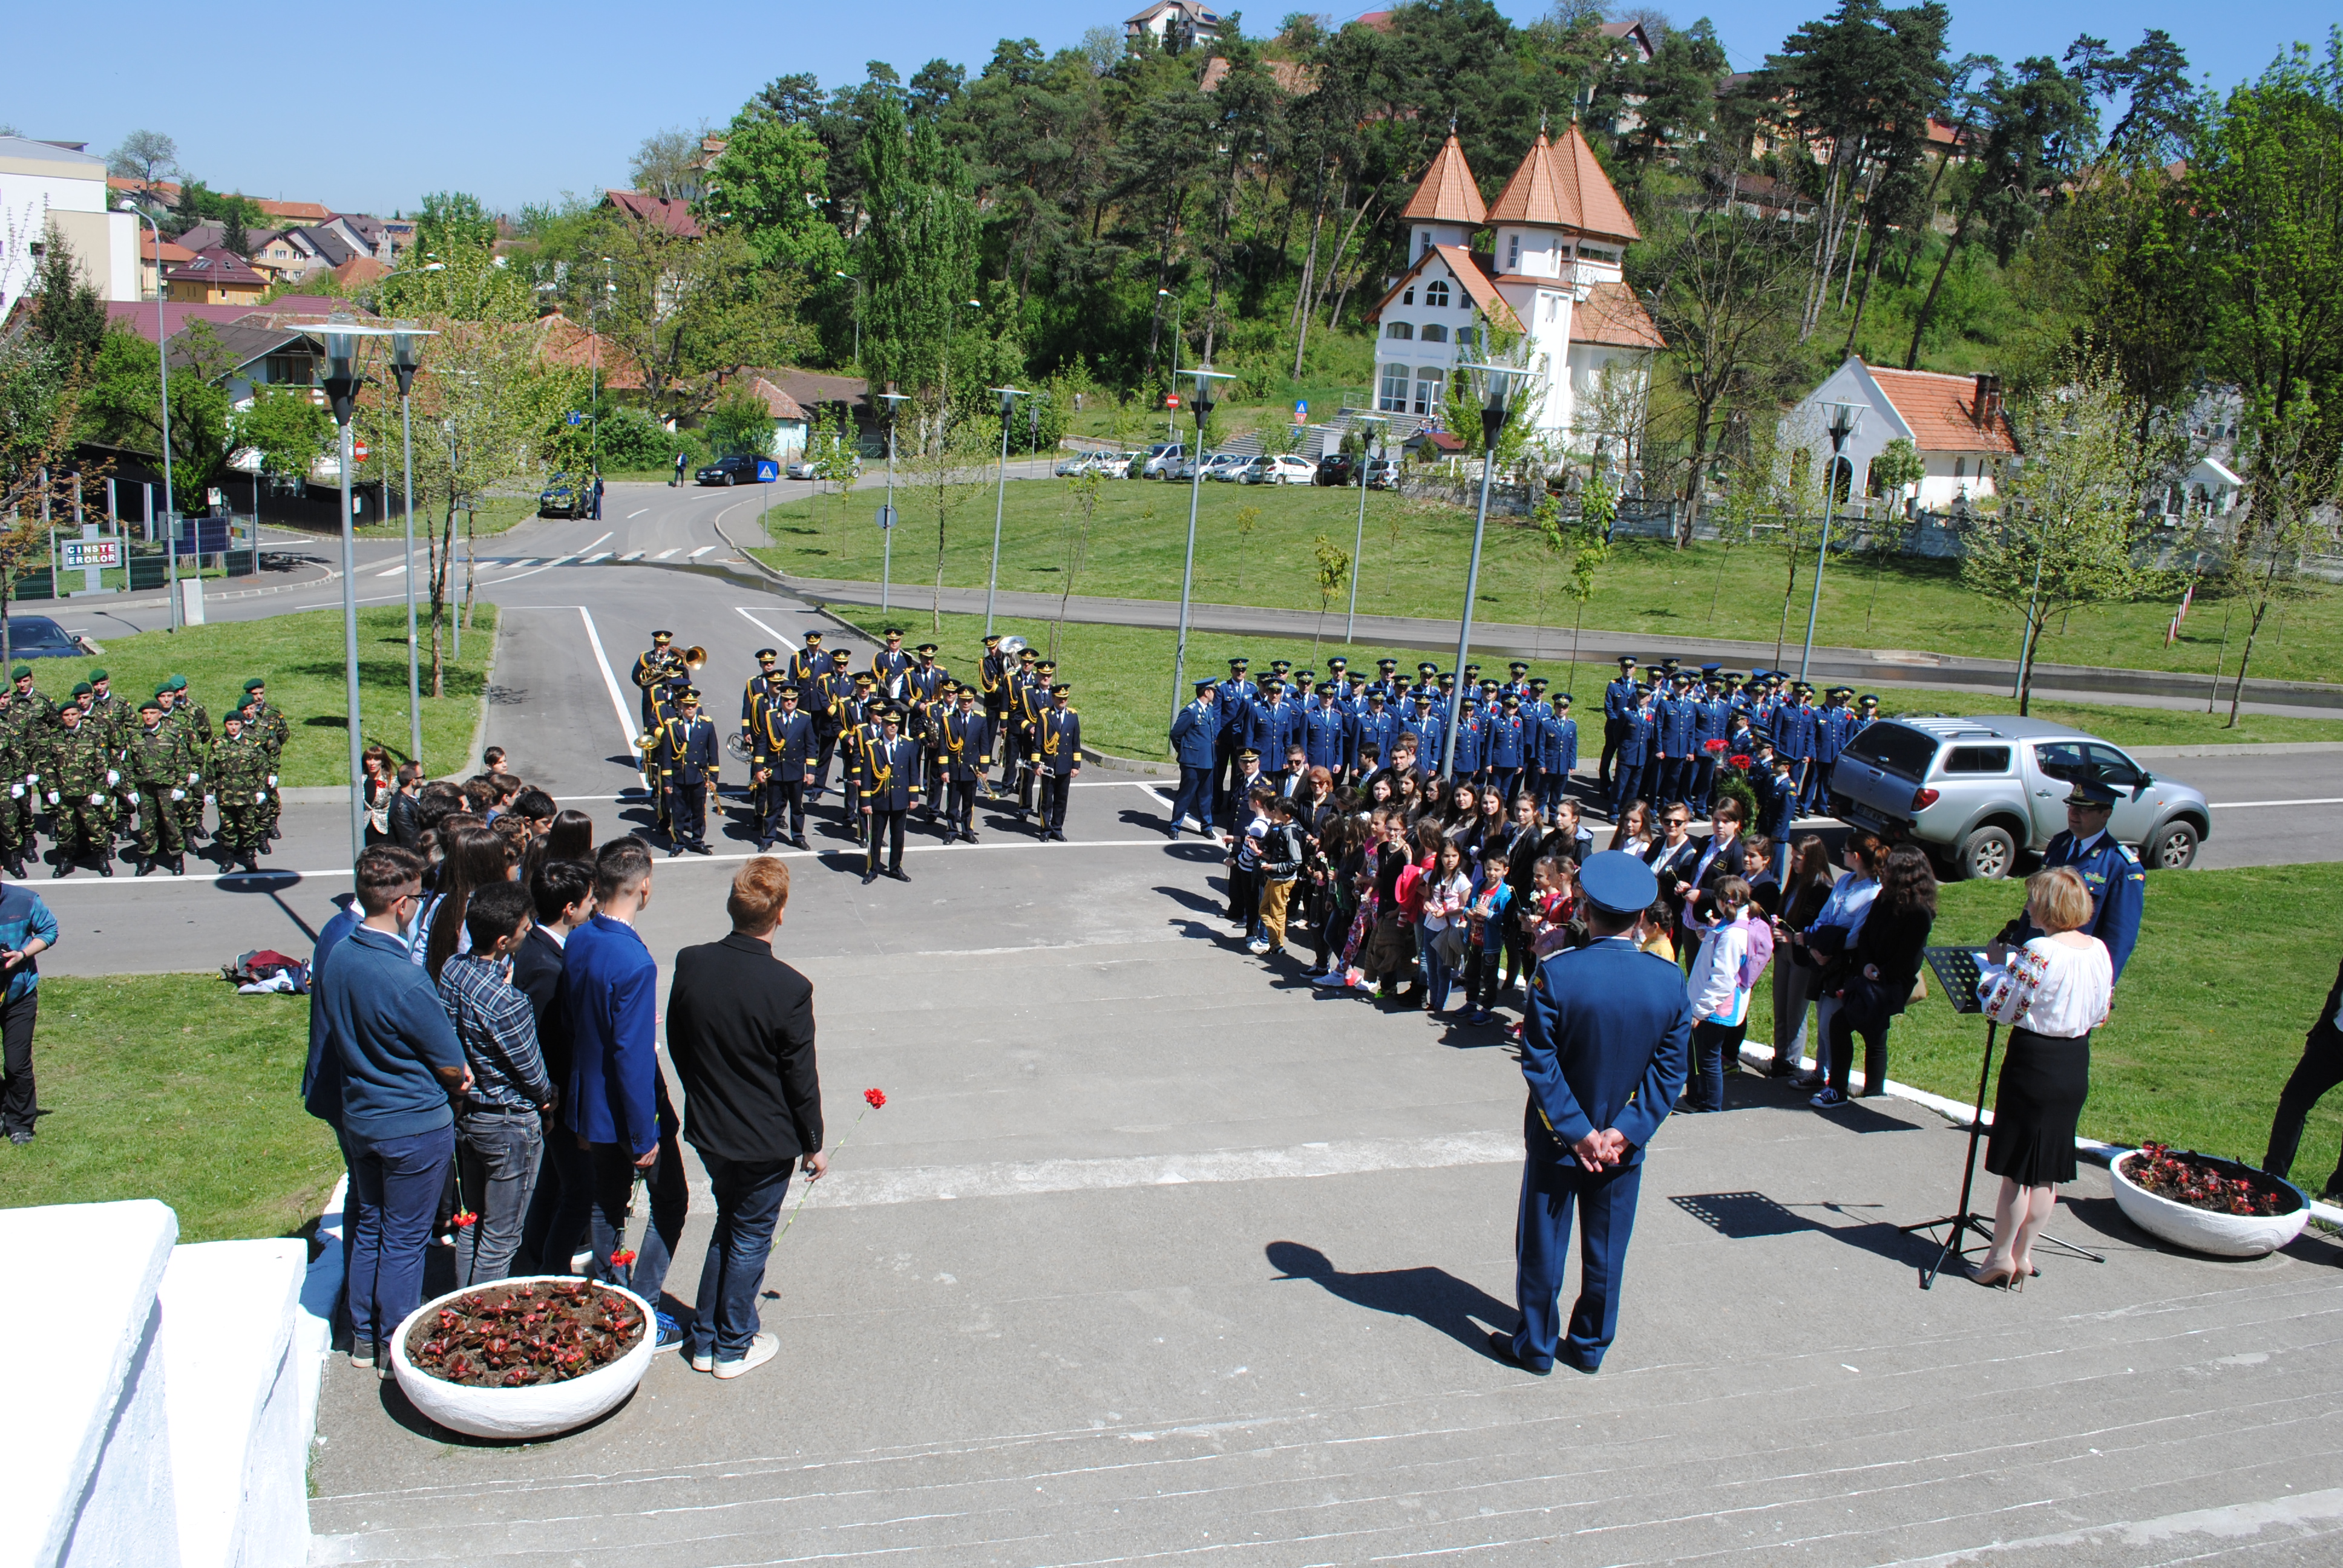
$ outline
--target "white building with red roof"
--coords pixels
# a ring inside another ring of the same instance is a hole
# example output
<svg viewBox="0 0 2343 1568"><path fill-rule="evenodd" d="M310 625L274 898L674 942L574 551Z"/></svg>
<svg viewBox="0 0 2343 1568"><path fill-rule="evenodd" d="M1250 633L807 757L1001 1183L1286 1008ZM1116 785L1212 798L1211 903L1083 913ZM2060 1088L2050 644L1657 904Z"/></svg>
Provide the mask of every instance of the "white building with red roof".
<svg viewBox="0 0 2343 1568"><path fill-rule="evenodd" d="M1828 458L1829 404L1852 404L1865 410L1859 427L1843 448L1838 482L1842 499L1878 494L1869 476L1871 461L1893 440L1909 440L1922 460L1925 475L1917 483L1885 498L1896 503L1912 498L1923 510L1944 511L1996 495L2004 467L2019 455L1997 376L1981 374L1972 377L1875 367L1852 356L1794 408L1784 427L1793 440L1815 447L1817 464Z"/></svg>
<svg viewBox="0 0 2343 1568"><path fill-rule="evenodd" d="M1530 427L1555 450L1592 447L1594 433L1579 429L1581 405L1609 367L1647 380L1650 356L1665 345L1648 314L1623 280L1624 253L1639 233L1575 123L1553 142L1543 129L1493 204L1484 204L1456 136L1449 136L1401 216L1409 226L1409 266L1368 315L1378 328L1375 407L1386 414L1439 417L1455 365L1484 359L1494 327L1500 353L1532 370ZM1483 229L1491 230L1486 251L1474 246Z"/></svg>

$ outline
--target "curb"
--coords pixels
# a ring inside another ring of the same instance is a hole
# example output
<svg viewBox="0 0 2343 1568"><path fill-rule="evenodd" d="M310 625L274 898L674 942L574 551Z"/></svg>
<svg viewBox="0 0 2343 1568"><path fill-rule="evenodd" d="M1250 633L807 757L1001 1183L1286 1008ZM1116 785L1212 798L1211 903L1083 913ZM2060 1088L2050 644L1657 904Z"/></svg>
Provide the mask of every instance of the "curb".
<svg viewBox="0 0 2343 1568"><path fill-rule="evenodd" d="M1127 759L1102 752L1086 745L1081 748L1081 755L1085 762L1146 778L1177 779L1180 774L1176 764Z"/></svg>
<svg viewBox="0 0 2343 1568"><path fill-rule="evenodd" d="M2343 753L2343 742L2292 742L2288 743L2265 743L2181 745L2125 748L2132 756L2154 759L2175 759Z"/></svg>

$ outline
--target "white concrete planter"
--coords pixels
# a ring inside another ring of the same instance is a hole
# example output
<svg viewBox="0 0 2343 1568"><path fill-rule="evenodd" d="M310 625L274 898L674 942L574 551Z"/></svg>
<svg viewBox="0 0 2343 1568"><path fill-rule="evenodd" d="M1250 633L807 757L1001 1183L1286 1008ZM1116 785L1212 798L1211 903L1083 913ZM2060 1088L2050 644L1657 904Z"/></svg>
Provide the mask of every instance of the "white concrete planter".
<svg viewBox="0 0 2343 1568"><path fill-rule="evenodd" d="M2130 1180L2125 1167L2139 1154L2132 1150L2111 1161L2114 1194L2124 1215L2152 1235L2185 1250L2217 1257L2244 1259L2264 1256L2293 1241L2304 1229L2308 1214L2308 1201L2299 1190L2284 1183L2296 1201L2293 1211L2275 1216L2242 1216L2203 1210L2151 1193ZM2245 1174L2245 1168L2228 1161L2192 1153L2192 1157L2220 1169L2227 1176Z"/></svg>
<svg viewBox="0 0 2343 1568"><path fill-rule="evenodd" d="M407 1353L407 1334L417 1321L480 1287L472 1287L425 1302L401 1324L389 1347L399 1388L420 1412L446 1428L476 1436L498 1439L526 1439L550 1436L585 1425L614 1409L634 1391L651 1363L657 1335L654 1310L639 1296L620 1287L607 1287L628 1298L641 1313L646 1329L635 1346L618 1360L584 1376L562 1382L514 1389L464 1386L438 1379L413 1365ZM530 1276L496 1282L499 1284L573 1283L574 1276Z"/></svg>

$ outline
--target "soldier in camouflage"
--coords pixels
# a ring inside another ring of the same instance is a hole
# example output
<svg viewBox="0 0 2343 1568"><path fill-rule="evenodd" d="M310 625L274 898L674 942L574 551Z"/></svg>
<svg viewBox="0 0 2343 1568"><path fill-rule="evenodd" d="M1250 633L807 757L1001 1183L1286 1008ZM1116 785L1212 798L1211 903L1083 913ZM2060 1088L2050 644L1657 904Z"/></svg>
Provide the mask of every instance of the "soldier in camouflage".
<svg viewBox="0 0 2343 1568"><path fill-rule="evenodd" d="M28 773L36 773L45 767L54 729L55 704L35 688L30 666L18 663L12 671L6 720L26 759ZM35 817L38 791L29 787L25 794L14 801L20 841L29 844L35 841Z"/></svg>
<svg viewBox="0 0 2343 1568"><path fill-rule="evenodd" d="M289 726L281 709L267 700L265 678L254 678L245 682L245 707L250 710L246 729L256 735L268 753L270 775L281 773L283 751L289 741ZM264 846L281 836L277 829L282 805L272 783L260 840Z"/></svg>
<svg viewBox="0 0 2343 1568"><path fill-rule="evenodd" d="M14 691L0 685L0 782L6 784L5 797L0 797L0 863L9 874L22 879L25 874L24 858L29 840L28 830L19 822L18 807L37 794L37 769L28 758L24 739L9 721L8 708Z"/></svg>
<svg viewBox="0 0 2343 1568"><path fill-rule="evenodd" d="M76 728L96 738L106 759L109 799L108 828L102 849L105 858L110 861L114 846L112 822L121 819L120 793L126 786L120 777L122 739L107 719L95 709L96 692L91 682L75 683L65 709L59 709L60 719L68 708L82 713Z"/></svg>
<svg viewBox="0 0 2343 1568"><path fill-rule="evenodd" d="M124 753L124 768L137 810L136 839L140 876L165 866L175 875L184 874L185 840L177 805L186 799L191 769L182 729L167 722L169 691L166 688L141 704L139 727L133 731Z"/></svg>
<svg viewBox="0 0 2343 1568"><path fill-rule="evenodd" d="M50 741L48 767L45 769L47 804L52 808L58 849L53 878L67 876L77 859L95 858L101 877L113 875L111 789L118 778L106 738L95 728L82 729L83 711L76 704L59 712L59 726Z"/></svg>
<svg viewBox="0 0 2343 1568"><path fill-rule="evenodd" d="M185 748L185 778L178 796L171 797L169 809L177 819L182 839L188 843L199 842L204 835L204 808L206 801L202 772L209 755L211 739L206 713L186 695L186 677L176 674L169 676L155 696L164 706L164 725L179 735Z"/></svg>
<svg viewBox="0 0 2343 1568"><path fill-rule="evenodd" d="M218 840L226 852L226 865L240 865L248 871L258 871L257 858L266 845L266 830L276 802L276 772L264 731L251 704L223 719L224 737L215 752L212 775L219 813Z"/></svg>

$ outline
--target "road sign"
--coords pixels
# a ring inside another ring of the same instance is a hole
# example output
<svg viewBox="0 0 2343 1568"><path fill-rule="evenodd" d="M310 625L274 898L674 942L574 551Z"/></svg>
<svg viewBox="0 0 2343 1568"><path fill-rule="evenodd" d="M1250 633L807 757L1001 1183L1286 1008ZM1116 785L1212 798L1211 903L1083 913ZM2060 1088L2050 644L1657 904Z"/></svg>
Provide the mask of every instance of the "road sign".
<svg viewBox="0 0 2343 1568"><path fill-rule="evenodd" d="M63 565L67 569L108 568L122 566L121 545L118 539L105 539L62 540Z"/></svg>
<svg viewBox="0 0 2343 1568"><path fill-rule="evenodd" d="M573 427L585 423L585 416L581 413L574 410L568 413L566 417L566 424Z"/></svg>
<svg viewBox="0 0 2343 1568"><path fill-rule="evenodd" d="M1306 400L1297 400L1294 410L1294 423L1298 425L1307 423L1308 405Z"/></svg>
<svg viewBox="0 0 2343 1568"><path fill-rule="evenodd" d="M369 456L369 446L363 439L355 441L352 448L354 462L364 463Z"/></svg>
<svg viewBox="0 0 2343 1568"><path fill-rule="evenodd" d="M780 464L777 459L759 457L755 459L755 483L776 483L781 476Z"/></svg>
<svg viewBox="0 0 2343 1568"><path fill-rule="evenodd" d="M891 528L897 522L896 508L890 506L883 505L877 508L876 515L877 525L883 530Z"/></svg>
<svg viewBox="0 0 2343 1568"><path fill-rule="evenodd" d="M1181 397L1175 393L1166 395L1164 407L1176 409L1181 406Z"/></svg>

